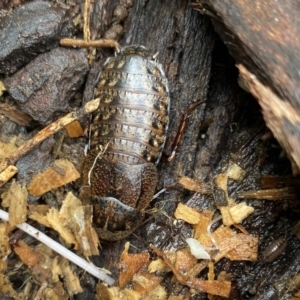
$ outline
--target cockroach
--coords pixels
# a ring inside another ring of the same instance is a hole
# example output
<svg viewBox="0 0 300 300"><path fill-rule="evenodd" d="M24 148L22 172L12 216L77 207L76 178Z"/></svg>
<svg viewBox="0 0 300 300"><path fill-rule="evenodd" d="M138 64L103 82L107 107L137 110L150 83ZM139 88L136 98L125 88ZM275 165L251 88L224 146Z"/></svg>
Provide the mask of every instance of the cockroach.
<svg viewBox="0 0 300 300"><path fill-rule="evenodd" d="M262 254L262 258L261 262L264 263L268 263L273 261L280 255L284 252L287 245L287 239L284 237L280 237L274 241L264 250Z"/></svg>
<svg viewBox="0 0 300 300"><path fill-rule="evenodd" d="M85 203L94 204L94 219L99 237L106 240L118 240L124 238L143 222L143 211L148 205L154 195L158 179L156 165L160 159L165 142L169 119L169 91L166 77L162 67L150 53L147 49L141 46L128 46L118 51L114 57L110 57L105 63L96 87L95 97L100 98L99 108L93 114L90 129L90 149L86 157L83 170L83 186L81 197Z"/></svg>

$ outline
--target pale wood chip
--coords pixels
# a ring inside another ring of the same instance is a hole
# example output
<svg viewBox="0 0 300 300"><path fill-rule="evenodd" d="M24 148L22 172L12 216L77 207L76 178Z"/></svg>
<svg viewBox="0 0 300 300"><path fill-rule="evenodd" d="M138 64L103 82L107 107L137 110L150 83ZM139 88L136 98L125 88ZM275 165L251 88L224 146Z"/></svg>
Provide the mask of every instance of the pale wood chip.
<svg viewBox="0 0 300 300"><path fill-rule="evenodd" d="M195 224L199 223L201 214L196 210L198 209L192 208L190 207L181 203L179 203L176 210L174 214L176 218L177 219L181 219L190 224Z"/></svg>
<svg viewBox="0 0 300 300"><path fill-rule="evenodd" d="M39 196L55 188L65 185L70 182L74 181L80 177L79 173L71 162L65 159L60 159L55 161L55 164L65 171L63 174L54 169L56 167L48 167L45 171L34 176L29 185L28 189L31 194L35 196Z"/></svg>

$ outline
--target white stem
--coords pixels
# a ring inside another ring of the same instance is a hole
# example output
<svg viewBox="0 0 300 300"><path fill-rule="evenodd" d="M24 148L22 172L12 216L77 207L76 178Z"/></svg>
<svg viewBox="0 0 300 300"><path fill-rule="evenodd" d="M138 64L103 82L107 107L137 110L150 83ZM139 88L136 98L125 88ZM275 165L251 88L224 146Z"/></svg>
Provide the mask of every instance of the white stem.
<svg viewBox="0 0 300 300"><path fill-rule="evenodd" d="M205 249L210 250L219 250L218 244L217 243L215 239L212 234L211 229L212 225L216 223L217 222L222 219L222 215L221 215L217 217L210 222L207 227L207 233L211 239L212 243L213 241L214 247L208 247Z"/></svg>
<svg viewBox="0 0 300 300"><path fill-rule="evenodd" d="M64 247L40 231L30 225L26 223L21 224L16 226L21 229L25 232L37 239L46 245L59 254L63 256L75 264L94 276L103 281L107 282L107 284L112 285L115 280L102 271L93 264L80 257L74 253ZM9 214L6 212L0 209L0 218L6 221L10 220L9 219Z"/></svg>

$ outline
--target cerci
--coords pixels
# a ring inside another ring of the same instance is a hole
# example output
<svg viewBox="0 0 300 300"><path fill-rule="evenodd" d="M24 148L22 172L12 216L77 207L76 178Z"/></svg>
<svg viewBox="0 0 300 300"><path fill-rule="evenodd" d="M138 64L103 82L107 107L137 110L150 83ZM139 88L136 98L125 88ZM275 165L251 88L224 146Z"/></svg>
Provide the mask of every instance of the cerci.
<svg viewBox="0 0 300 300"><path fill-rule="evenodd" d="M108 59L99 75L99 80L95 90L95 97L100 98L99 108L93 113L90 131L90 150L85 160L83 171L83 187L81 195L82 200L86 203L92 204L94 208L94 219L99 237L108 240L119 240L131 233L143 220L143 211L148 205L154 195L158 179L156 165L160 159L165 141L168 124L169 102L170 102L167 81L163 68L146 48L141 46L127 46Z"/></svg>

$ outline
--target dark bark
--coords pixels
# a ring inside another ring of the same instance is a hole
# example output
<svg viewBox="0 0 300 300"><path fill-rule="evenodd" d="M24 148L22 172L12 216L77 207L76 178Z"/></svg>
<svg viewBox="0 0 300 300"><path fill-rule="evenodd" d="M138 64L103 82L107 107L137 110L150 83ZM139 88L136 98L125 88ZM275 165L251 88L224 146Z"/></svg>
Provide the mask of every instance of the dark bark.
<svg viewBox="0 0 300 300"><path fill-rule="evenodd" d="M270 1L210 1L202 0L192 5L203 13L211 16L216 30L227 46L238 64L242 65L241 74L253 95L257 98L262 108L266 123L287 153L292 163L294 174L298 174L300 166L300 137L299 132L300 112L299 90L300 68L300 41L298 37L299 27L298 17L300 10L299 2L282 1L278 2Z"/></svg>

